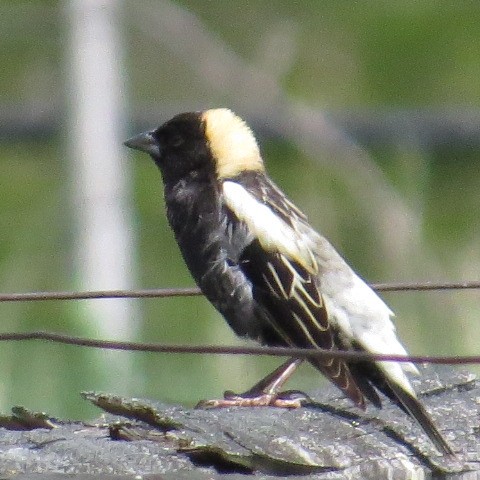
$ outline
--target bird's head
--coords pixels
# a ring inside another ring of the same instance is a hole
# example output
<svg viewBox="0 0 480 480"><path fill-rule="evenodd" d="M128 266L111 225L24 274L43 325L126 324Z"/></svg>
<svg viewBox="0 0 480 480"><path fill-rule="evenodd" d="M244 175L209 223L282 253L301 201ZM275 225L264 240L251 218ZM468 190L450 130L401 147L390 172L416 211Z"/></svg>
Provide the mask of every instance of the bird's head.
<svg viewBox="0 0 480 480"><path fill-rule="evenodd" d="M136 135L124 143L127 147L143 151L149 154L160 168L164 176L168 178L180 178L196 170L208 169L214 172L217 179L222 180L235 177L244 171L265 171L258 145L252 132L245 122L226 107L198 112L181 113L177 115L156 129Z"/></svg>

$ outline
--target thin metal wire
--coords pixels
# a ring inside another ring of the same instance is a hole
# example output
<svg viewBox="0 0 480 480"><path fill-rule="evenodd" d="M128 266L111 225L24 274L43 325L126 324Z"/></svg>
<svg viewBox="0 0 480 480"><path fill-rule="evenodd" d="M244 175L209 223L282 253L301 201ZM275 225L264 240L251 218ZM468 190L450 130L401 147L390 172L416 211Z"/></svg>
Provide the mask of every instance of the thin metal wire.
<svg viewBox="0 0 480 480"><path fill-rule="evenodd" d="M202 294L196 286L191 288L171 288L149 289L117 290L84 291L76 292L61 291L45 292L9 293L0 294L0 302L39 301L62 300L78 300L95 299L118 298L161 298L191 296L197 296ZM374 290L386 292L397 291L397 292L408 291L436 291L451 290L480 289L480 281L467 281L463 282L419 282L397 283L386 283L370 284Z"/></svg>
<svg viewBox="0 0 480 480"><path fill-rule="evenodd" d="M88 291L71 292L65 291L43 292L36 292L0 294L0 302L42 301L59 300L78 300L95 299L118 298L165 298L172 297L201 295L200 289L194 287L192 288L171 288L153 289L131 290L110 290Z"/></svg>
<svg viewBox="0 0 480 480"><path fill-rule="evenodd" d="M336 358L351 361L385 361L423 363L456 365L463 364L480 364L480 356L436 356L414 355L405 356L401 355L382 355L351 351L334 351L319 349L243 346L182 345L171 345L156 343L149 343L101 340L49 332L35 331L33 332L17 332L0 334L0 342L7 341L16 341L39 340L84 347L114 350L165 353L200 354L223 355L251 355L292 357L301 358Z"/></svg>
<svg viewBox="0 0 480 480"><path fill-rule="evenodd" d="M319 357L324 358L338 358L350 361L387 361L421 363L448 364L452 365L465 364L480 364L480 356L423 356L376 355L364 352L334 351L315 349L244 346L170 345L154 343L128 342L92 339L50 332L35 331L31 332L0 333L0 342L37 340L86 347L116 350L166 353L235 355L285 356L303 358ZM72 292L61 291L0 294L0 302L101 299L110 298L163 298L201 295L200 289L195 288L174 288L127 290L111 290ZM465 282L419 282L371 284L372 289L379 291L436 291L474 289L480 289L480 281L467 281Z"/></svg>
<svg viewBox="0 0 480 480"><path fill-rule="evenodd" d="M480 280L477 281L451 282L416 282L394 283L384 283L372 284L371 286L374 290L386 292L393 291L434 291L472 289L480 289Z"/></svg>

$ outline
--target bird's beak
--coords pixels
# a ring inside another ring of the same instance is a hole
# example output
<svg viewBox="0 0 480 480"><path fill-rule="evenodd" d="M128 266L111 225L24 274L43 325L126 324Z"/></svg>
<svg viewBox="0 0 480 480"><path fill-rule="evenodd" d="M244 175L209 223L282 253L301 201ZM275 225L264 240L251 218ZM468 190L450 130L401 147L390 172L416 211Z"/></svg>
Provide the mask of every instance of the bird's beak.
<svg viewBox="0 0 480 480"><path fill-rule="evenodd" d="M124 145L130 148L142 151L147 153L155 157L160 157L161 152L160 147L158 143L153 136L152 132L145 132L137 135L131 138L124 142Z"/></svg>

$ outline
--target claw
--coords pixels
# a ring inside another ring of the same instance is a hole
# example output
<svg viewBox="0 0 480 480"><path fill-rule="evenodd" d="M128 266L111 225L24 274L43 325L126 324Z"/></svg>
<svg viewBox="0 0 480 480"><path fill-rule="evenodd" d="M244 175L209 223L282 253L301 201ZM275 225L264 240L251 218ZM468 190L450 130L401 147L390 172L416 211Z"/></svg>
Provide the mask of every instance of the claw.
<svg viewBox="0 0 480 480"><path fill-rule="evenodd" d="M227 395L222 399L202 400L197 404L196 408L216 408L239 407L267 406L271 405L272 399L272 395L263 395L255 397L245 397L234 395Z"/></svg>
<svg viewBox="0 0 480 480"><path fill-rule="evenodd" d="M278 391L301 363L304 360L292 358L288 360L246 392L241 394L237 394L230 390L225 392L224 399L202 400L194 407L204 409L234 407L250 407L267 406L292 409L302 407L303 405L313 401L305 394L298 391L287 391L280 393Z"/></svg>
<svg viewBox="0 0 480 480"><path fill-rule="evenodd" d="M306 402L311 402L311 400L307 395L297 391L284 392L279 394L262 394L255 396L244 396L236 394L230 391L226 391L223 399L202 400L197 404L195 408L209 409L214 408L241 407L267 407L265 406L280 408L294 409L302 407Z"/></svg>

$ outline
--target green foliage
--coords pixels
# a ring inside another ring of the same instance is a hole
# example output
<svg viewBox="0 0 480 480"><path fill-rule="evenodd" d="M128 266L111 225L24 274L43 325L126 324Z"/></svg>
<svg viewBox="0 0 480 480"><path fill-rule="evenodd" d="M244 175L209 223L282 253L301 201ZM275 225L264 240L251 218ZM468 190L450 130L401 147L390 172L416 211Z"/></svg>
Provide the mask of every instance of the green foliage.
<svg viewBox="0 0 480 480"><path fill-rule="evenodd" d="M272 3L258 1L240 2L182 0L176 5L186 8L236 56L261 68L262 53L271 32L284 31L294 53L277 82L289 97L322 110L338 110L449 107L459 105L478 108L479 89L480 7L474 2L402 2L280 1ZM478 147L451 145L429 149L399 133L397 143L366 145L387 186L419 220L418 231L406 233L421 238L421 250L414 248L407 254L395 251L395 238L401 217L391 223L392 251L386 253L364 204L333 166L325 168L287 141L260 138L271 176L308 215L312 223L324 232L362 275L370 281L478 279L480 228L480 179ZM72 261L73 219L69 201L72 192L65 149L66 127L62 127L62 137L9 139L0 143L2 209L0 213L0 291L65 290L76 288ZM62 87L66 72L64 3L55 1L17 2L2 2L0 104L62 103ZM61 416L93 416L95 412L78 401L79 390L103 389L101 366L88 351L70 347L27 343L1 345L0 358L0 411L16 403ZM219 395L225 389L244 390L276 364L276 360L131 354L137 357L145 389L135 395L191 404L201 398ZM412 351L426 353L472 353L479 340L477 330L478 298L470 294L385 294L397 314L400 334ZM211 92L184 61L178 60L175 50L161 46L125 20L128 74L135 103L155 108L156 103L179 105L221 105L226 100L222 91ZM160 174L147 158L135 158L134 194L139 262L138 286L148 288L193 285L165 220ZM238 341L204 298L139 300L143 319L141 334L142 340L178 343L234 343ZM1 303L2 331L50 330L85 335L84 311L78 302ZM321 380L311 372L307 380L296 378L294 387L307 389ZM136 2L127 2L126 9L136 9ZM167 118L159 110L158 123Z"/></svg>

